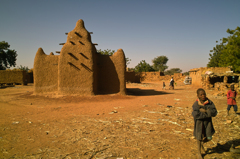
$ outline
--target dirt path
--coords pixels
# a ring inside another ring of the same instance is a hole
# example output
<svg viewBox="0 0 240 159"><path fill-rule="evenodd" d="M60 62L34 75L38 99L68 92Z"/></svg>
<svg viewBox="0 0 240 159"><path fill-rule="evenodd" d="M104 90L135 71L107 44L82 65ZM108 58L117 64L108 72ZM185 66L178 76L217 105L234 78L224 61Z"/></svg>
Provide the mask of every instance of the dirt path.
<svg viewBox="0 0 240 159"><path fill-rule="evenodd" d="M33 85L9 87L0 89L0 154L1 158L60 158L103 159L107 158L111 159L122 158L138 159L142 158L159 159L163 159L173 158L180 159L196 158L197 149L195 140L192 136L193 126L193 119L191 115L192 110L191 106L196 99L196 88L179 84L175 90L161 90L161 83L147 83L137 84L127 84L128 96L112 95L99 95L91 97L67 96L61 97L39 96L33 95ZM226 97L218 96L213 96L213 91L207 91L208 96L215 104L219 113L213 120L216 131L213 137L213 142L209 142L205 145L209 153L203 158L234 158L240 156L235 156L228 151L232 142L239 147L240 143L240 121L239 116L235 116L232 111L230 116L226 117ZM226 124L230 119L232 123Z"/></svg>

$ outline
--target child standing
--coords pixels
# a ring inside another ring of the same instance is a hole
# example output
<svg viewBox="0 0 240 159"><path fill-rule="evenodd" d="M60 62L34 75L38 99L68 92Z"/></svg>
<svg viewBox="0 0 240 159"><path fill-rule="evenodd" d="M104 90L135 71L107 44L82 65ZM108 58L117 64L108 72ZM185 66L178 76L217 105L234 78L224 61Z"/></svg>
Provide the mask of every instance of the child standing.
<svg viewBox="0 0 240 159"><path fill-rule="evenodd" d="M237 93L234 89L234 85L231 85L230 89L231 88L227 93L227 105L228 103L227 111L227 115L229 115L229 111L232 106L233 106L235 113L237 113L238 108L236 103L236 99Z"/></svg>
<svg viewBox="0 0 240 159"><path fill-rule="evenodd" d="M162 91L164 89L165 91L165 85L166 87L165 82L163 82L163 86Z"/></svg>
<svg viewBox="0 0 240 159"><path fill-rule="evenodd" d="M198 152L198 158L201 159L202 159L202 153L205 154L205 149L204 151L203 143L208 141L212 139L212 136L215 132L212 121L212 117L215 117L217 114L217 110L215 107L214 103L206 97L206 93L204 89L200 88L197 91L197 95L198 99L194 102L193 107L192 105L193 110L192 114L194 118L194 135L197 140ZM202 148L202 152L201 154L201 150Z"/></svg>

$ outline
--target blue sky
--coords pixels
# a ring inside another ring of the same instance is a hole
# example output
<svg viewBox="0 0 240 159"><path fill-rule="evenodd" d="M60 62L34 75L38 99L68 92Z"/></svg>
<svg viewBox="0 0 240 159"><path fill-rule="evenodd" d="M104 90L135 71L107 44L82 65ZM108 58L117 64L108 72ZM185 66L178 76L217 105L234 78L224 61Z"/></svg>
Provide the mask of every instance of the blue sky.
<svg viewBox="0 0 240 159"><path fill-rule="evenodd" d="M16 49L18 56L16 62L18 66L28 66L28 68L33 68L35 54L40 46L47 55L51 52L60 51L63 46L58 43L65 43L67 36L64 34L74 29L77 20L83 19L87 30L92 33L92 42L98 44L97 49L107 49L116 50L121 48L125 51L125 56L130 58L131 61L128 67L134 67L143 59L152 66L152 61L155 57L165 55L169 60L167 64L170 68L179 68L186 72L193 68L206 67L209 56L209 51L216 45L216 41L229 35L225 32L228 28L233 29L240 25L240 1L238 0L171 0L71 0L0 0L0 41L6 41L11 45L10 49Z"/></svg>

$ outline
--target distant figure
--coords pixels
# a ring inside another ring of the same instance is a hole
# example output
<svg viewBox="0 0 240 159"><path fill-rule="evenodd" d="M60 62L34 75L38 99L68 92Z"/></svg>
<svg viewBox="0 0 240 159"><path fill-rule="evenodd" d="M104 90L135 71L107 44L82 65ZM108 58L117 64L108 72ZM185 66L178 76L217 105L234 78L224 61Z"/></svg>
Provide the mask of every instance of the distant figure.
<svg viewBox="0 0 240 159"><path fill-rule="evenodd" d="M231 85L230 89L231 88L227 93L227 105L228 103L227 111L227 115L229 115L229 111L232 106L233 106L235 113L237 113L238 108L236 103L236 99L237 93L234 89L234 85Z"/></svg>
<svg viewBox="0 0 240 159"><path fill-rule="evenodd" d="M162 90L163 90L167 89L165 88L166 86L164 81L163 84Z"/></svg>
<svg viewBox="0 0 240 159"><path fill-rule="evenodd" d="M170 81L170 86L169 84L170 88L168 89L174 89L174 81L173 76Z"/></svg>
<svg viewBox="0 0 240 159"><path fill-rule="evenodd" d="M205 150L202 143L210 141L212 138L212 136L215 132L212 121L212 117L215 117L217 114L217 110L213 102L206 97L206 93L204 89L200 88L197 91L197 95L198 99L194 102L193 107L192 105L193 110L192 114L194 118L194 131L193 133L196 139L197 139L198 155L198 159L202 159L202 154L205 154ZM201 154L201 150L202 148L202 152Z"/></svg>

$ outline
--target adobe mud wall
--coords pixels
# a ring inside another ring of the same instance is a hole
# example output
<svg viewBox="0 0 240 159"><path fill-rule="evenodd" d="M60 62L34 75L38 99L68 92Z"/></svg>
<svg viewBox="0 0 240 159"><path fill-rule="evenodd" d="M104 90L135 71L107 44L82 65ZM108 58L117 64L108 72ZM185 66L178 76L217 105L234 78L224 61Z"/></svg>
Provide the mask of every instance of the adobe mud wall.
<svg viewBox="0 0 240 159"><path fill-rule="evenodd" d="M141 82L146 82L150 81L148 82L159 81L166 81L167 83L170 82L171 78L173 77L175 82L178 81L178 80L183 78L183 74L181 73L174 73L174 75L164 75L160 72L143 72L141 73L140 74L140 78Z"/></svg>
<svg viewBox="0 0 240 159"><path fill-rule="evenodd" d="M210 71L214 73L226 73L226 71L230 71L232 70L228 67L201 67L200 70L202 73L203 74L205 74L206 71Z"/></svg>
<svg viewBox="0 0 240 159"><path fill-rule="evenodd" d="M121 94L125 92L126 87L125 82L125 72L126 68L125 61L125 56L121 48L118 51L111 56L106 55L102 55L98 54L98 79L98 89L100 94L104 94L108 92L111 93L115 93L120 92Z"/></svg>
<svg viewBox="0 0 240 159"><path fill-rule="evenodd" d="M97 83L94 74L97 73L96 66L94 66L94 60L96 60L96 51L95 47L92 43L90 33L85 29L84 24L82 20L77 22L77 23L75 28L70 32L68 34L66 43L63 46L60 53L58 70L59 72L59 84L58 82L59 93L63 95L66 94L74 94L89 95L93 95L97 93Z"/></svg>
<svg viewBox="0 0 240 159"><path fill-rule="evenodd" d="M16 84L23 84L21 85L27 84L27 80L26 71L14 70L0 70L0 83L3 84L7 84L11 83Z"/></svg>
<svg viewBox="0 0 240 159"><path fill-rule="evenodd" d="M176 80L177 80L183 77L183 74L181 73L174 73L173 77L175 81Z"/></svg>
<svg viewBox="0 0 240 159"><path fill-rule="evenodd" d="M33 72L28 72L27 75L27 79L28 83L33 83Z"/></svg>
<svg viewBox="0 0 240 159"><path fill-rule="evenodd" d="M54 92L58 91L58 55L51 55L53 54L47 55L45 54L42 48L39 48L36 54L34 61L34 92L39 93L43 93Z"/></svg>
<svg viewBox="0 0 240 159"><path fill-rule="evenodd" d="M174 75L163 75L163 73L161 72L144 72L136 73L133 71L128 71L130 72L126 72L126 82L138 83L141 82L150 82L163 81L170 82L170 79L173 77L175 81L182 79L185 77L182 73L174 73Z"/></svg>
<svg viewBox="0 0 240 159"><path fill-rule="evenodd" d="M102 55L97 52L95 47L92 43L90 34L85 28L83 20L80 19L76 24L76 26L72 31L68 33L67 41L64 44L60 52L60 56L52 55L54 54L46 55L43 51L41 47L36 54L34 62L34 94L54 93L62 95L93 95L101 93L108 94L115 93L126 94L125 74L126 66L125 56L122 49L120 49L115 53L111 56L106 55Z"/></svg>
<svg viewBox="0 0 240 159"><path fill-rule="evenodd" d="M219 74L220 73L226 73L226 71L230 71L232 70L228 67L203 67L199 68L192 69L189 71L189 75L192 79L192 85L198 87L205 87L205 83L207 83L205 82L210 80L205 80L205 74L207 71L211 71L211 72Z"/></svg>
<svg viewBox="0 0 240 159"><path fill-rule="evenodd" d="M203 78L202 80L201 72L197 70L195 71L196 70L192 71L194 70L191 71L190 69L189 74L189 75L192 79L192 83L190 83L194 86L198 87L202 87L203 83Z"/></svg>
<svg viewBox="0 0 240 159"><path fill-rule="evenodd" d="M143 72L139 73L140 77L140 81L142 82L146 81L144 82L149 81L159 81L160 76L161 76L160 72Z"/></svg>
<svg viewBox="0 0 240 159"><path fill-rule="evenodd" d="M126 71L126 75L125 73L126 78L126 82L135 83L140 83L140 79L139 76L136 75L135 71Z"/></svg>

